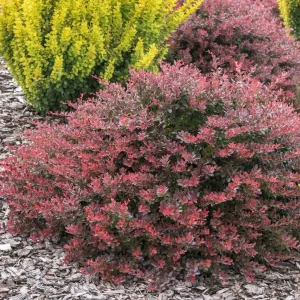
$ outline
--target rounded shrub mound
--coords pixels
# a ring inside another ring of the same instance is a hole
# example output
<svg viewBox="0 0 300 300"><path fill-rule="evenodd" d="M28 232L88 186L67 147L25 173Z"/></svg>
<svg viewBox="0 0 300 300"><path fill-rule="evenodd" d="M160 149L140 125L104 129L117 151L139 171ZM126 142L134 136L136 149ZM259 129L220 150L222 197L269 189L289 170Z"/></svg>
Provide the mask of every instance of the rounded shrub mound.
<svg viewBox="0 0 300 300"><path fill-rule="evenodd" d="M219 0L211 1L207 0L193 16L177 30L170 41L171 46L169 60L181 59L187 64L192 63L205 73L210 72L218 67L225 69L228 74L235 75L236 65L242 70L252 71L252 75L258 77L261 82L270 85L272 89L282 89L287 91L287 96L293 99L295 92L295 83L300 82L300 45L292 37L288 37L285 29L278 15L278 8L275 0L244 0L240 1L230 0Z"/></svg>
<svg viewBox="0 0 300 300"><path fill-rule="evenodd" d="M22 87L28 101L37 111L45 112L61 108L61 101L76 100L82 92L97 91L97 82L90 75L100 76L106 80L124 81L128 74L128 68L155 70L157 66L157 61L165 55L167 49L165 41L177 27L181 23L200 6L203 0L188 0L181 6L177 6L177 0L157 0L153 1L143 0L138 1L96 0L2 0L0 6L0 53L5 59L14 77Z"/></svg>
<svg viewBox="0 0 300 300"><path fill-rule="evenodd" d="M72 105L75 110L66 114L68 123L52 125L42 123L24 135L28 143L10 150L12 155L2 162L0 177L1 193L7 200L10 209L8 226L11 234L27 233L36 241L48 238L63 238L67 252L66 261L79 261L86 273L100 273L102 279L120 282L131 277L145 278L155 288L171 276L182 272L187 280L196 280L199 273L208 272L226 281L226 270L231 267L241 271L249 281L258 273L296 254L292 250L300 248L296 235L300 225L299 202L300 115L285 101L280 93L271 91L257 80L241 73L234 83L217 71L208 80L196 69L178 64L173 66L161 65L161 73L154 74L143 71L133 71L126 89L117 84L108 84L89 101Z"/></svg>

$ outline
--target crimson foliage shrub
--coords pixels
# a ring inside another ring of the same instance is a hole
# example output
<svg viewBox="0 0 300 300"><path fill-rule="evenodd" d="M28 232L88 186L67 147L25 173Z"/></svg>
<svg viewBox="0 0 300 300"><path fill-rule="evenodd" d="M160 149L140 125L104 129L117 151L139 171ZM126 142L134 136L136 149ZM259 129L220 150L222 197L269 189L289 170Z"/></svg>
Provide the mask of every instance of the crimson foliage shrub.
<svg viewBox="0 0 300 300"><path fill-rule="evenodd" d="M228 265L238 269L250 280L259 272L293 255L299 244L294 235L300 224L299 210L300 202L299 174L300 115L285 102L280 92L271 91L257 80L241 72L234 83L228 76L216 72L207 80L197 69L178 64L162 66L162 73L133 72L125 90L119 84L109 84L86 103L72 104L75 110L66 114L68 123L52 125L42 123L25 135L27 144L12 149L11 156L2 163L1 180L1 195L5 196L9 205L9 230L13 233L29 233L35 241L56 236L66 239L67 261L77 261L84 265L83 271L90 273L100 273L102 278L119 282L131 276L147 279L152 287L157 286L171 274L184 273L187 280L195 280L200 272L210 272L225 281Z"/></svg>
<svg viewBox="0 0 300 300"><path fill-rule="evenodd" d="M254 76L258 77L263 83L271 85L272 90L281 88L287 91L287 95L292 98L295 91L295 82L300 81L300 48L293 38L288 36L276 9L278 10L276 0L244 0L240 1L232 0L217 0L211 1L207 0L191 18L177 30L170 42L171 46L169 60L181 59L187 64L192 63L205 73L210 72L218 67L226 69L227 73L234 75L237 63L241 70L252 70Z"/></svg>

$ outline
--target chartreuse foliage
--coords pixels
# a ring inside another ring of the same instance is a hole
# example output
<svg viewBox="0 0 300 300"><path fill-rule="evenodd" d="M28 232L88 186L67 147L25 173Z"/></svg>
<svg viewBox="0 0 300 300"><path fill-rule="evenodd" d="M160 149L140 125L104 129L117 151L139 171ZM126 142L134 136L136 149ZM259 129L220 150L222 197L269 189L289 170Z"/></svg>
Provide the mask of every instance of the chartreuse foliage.
<svg viewBox="0 0 300 300"><path fill-rule="evenodd" d="M167 49L164 43L172 31L200 6L203 0L188 0L182 5L177 5L177 0L47 0L2 0L0 18L0 52L8 64L14 76L25 92L28 101L39 111L45 112L49 110L61 108L61 100L75 99L83 92L89 92L95 90L96 81L89 76L93 74L106 80L121 81L125 80L130 66L136 69L156 70L157 61L165 55Z"/></svg>
<svg viewBox="0 0 300 300"><path fill-rule="evenodd" d="M296 37L300 38L300 0L277 0L279 4L281 15L284 21L286 26L292 28L293 30L292 34L293 33Z"/></svg>

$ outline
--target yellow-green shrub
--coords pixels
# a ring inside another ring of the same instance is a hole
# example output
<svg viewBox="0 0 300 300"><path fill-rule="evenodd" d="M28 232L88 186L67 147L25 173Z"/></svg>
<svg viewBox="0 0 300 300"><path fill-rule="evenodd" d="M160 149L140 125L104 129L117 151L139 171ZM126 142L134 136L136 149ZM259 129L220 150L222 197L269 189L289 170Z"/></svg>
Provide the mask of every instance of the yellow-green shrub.
<svg viewBox="0 0 300 300"><path fill-rule="evenodd" d="M286 26L293 29L292 33L297 37L300 38L300 0L277 0L279 4L281 15L284 21Z"/></svg>
<svg viewBox="0 0 300 300"><path fill-rule="evenodd" d="M81 92L89 92L95 90L96 81L89 74L93 74L106 80L119 81L126 79L129 67L156 71L158 60L164 57L167 49L165 42L172 31L200 6L203 0L186 0L181 6L177 5L177 0L1 0L0 25L0 54L4 57L14 76L25 92L28 101L39 111L44 112L62 107L61 101L76 99Z"/></svg>

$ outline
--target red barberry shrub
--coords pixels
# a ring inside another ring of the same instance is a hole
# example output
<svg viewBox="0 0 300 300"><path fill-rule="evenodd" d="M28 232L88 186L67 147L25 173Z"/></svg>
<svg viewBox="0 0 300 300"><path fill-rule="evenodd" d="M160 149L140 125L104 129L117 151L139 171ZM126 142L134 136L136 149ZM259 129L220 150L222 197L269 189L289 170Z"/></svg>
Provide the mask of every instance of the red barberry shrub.
<svg viewBox="0 0 300 300"><path fill-rule="evenodd" d="M300 45L292 37L288 37L286 31L278 14L278 6L275 0L244 0L240 1L232 0L217 0L211 1L207 0L195 14L173 34L173 38L169 41L171 45L169 60L181 59L187 64L192 63L204 73L210 72L218 67L225 69L229 75L234 76L237 62L241 70L253 70L253 75L259 78L264 83L270 85L272 89L284 89L289 97L294 98L295 82L300 81Z"/></svg>
<svg viewBox="0 0 300 300"><path fill-rule="evenodd" d="M237 268L250 280L258 272L294 255L293 249L299 249L299 244L293 233L299 229L300 163L300 116L284 99L281 92L271 91L257 80L241 72L236 82L216 71L208 80L196 69L177 63L173 66L161 65L161 73L133 72L126 89L117 84L108 84L89 101L73 105L74 111L66 114L67 124L48 125L44 123L38 124L36 129L26 132L27 144L12 149L11 156L2 162L1 181L1 194L7 199L9 206L9 230L13 233L30 233L32 240L38 240L58 236L66 238L67 261L78 261L84 265L84 272L101 274L102 279L120 282L133 276L146 279L154 286L177 272L183 272L188 280L195 280L200 272L210 272L225 281L228 268Z"/></svg>

